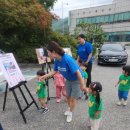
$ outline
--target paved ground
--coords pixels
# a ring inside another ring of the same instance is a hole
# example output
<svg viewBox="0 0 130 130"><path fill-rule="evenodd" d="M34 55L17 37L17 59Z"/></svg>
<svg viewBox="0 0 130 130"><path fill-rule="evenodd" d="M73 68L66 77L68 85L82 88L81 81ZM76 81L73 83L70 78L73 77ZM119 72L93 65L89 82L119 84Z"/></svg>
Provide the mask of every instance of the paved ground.
<svg viewBox="0 0 130 130"><path fill-rule="evenodd" d="M28 109L25 113L28 122L29 123L25 125L20 115L16 104L14 99L11 92L10 94L9 92L7 100L6 111L4 112L3 113L2 109L4 94L0 94L0 121L2 124L4 128L4 130L89 130L86 126L88 117L86 101L82 100L79 100L78 104L75 110L73 118L73 121L69 124L66 123L66 119L63 114L66 109L66 104L63 100L60 104L56 104L54 100L49 101L49 106L50 112L45 115L39 113L36 109L34 105ZM116 83L121 72L121 66L97 66L95 63L93 66L92 78L93 76L93 81L99 81L101 82L103 86L103 90L102 95L104 103L104 109L103 118L101 124L100 130L130 130L130 98L126 107L120 106L116 106L116 102L118 101L117 94L117 88L114 87L115 83ZM35 99L37 100L37 98L35 92L35 88L36 84L34 79L28 82L28 84L29 88ZM52 79L50 82L50 91L51 89L50 95L53 96L55 95L53 83ZM19 97L21 104L25 105L25 104L21 98L20 94ZM128 53L130 53L130 48L127 48ZM129 57L128 64L130 64L130 59ZM26 96L28 96L27 93Z"/></svg>

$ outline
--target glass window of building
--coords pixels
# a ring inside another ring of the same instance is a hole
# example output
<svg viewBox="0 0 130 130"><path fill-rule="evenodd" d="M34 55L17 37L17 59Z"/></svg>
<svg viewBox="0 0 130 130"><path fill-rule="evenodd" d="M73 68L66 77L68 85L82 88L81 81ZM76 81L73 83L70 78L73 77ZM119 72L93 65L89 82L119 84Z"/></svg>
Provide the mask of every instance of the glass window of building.
<svg viewBox="0 0 130 130"><path fill-rule="evenodd" d="M100 16L99 16L97 17L96 18L96 23L100 23Z"/></svg>
<svg viewBox="0 0 130 130"><path fill-rule="evenodd" d="M109 22L113 22L114 20L114 15L112 15L114 14L110 15L109 20Z"/></svg>
<svg viewBox="0 0 130 130"><path fill-rule="evenodd" d="M104 22L107 23L109 22L109 17L111 16L107 15L109 16L104 16Z"/></svg>
<svg viewBox="0 0 130 130"><path fill-rule="evenodd" d="M92 22L91 18L88 18L88 23L91 23Z"/></svg>
<svg viewBox="0 0 130 130"><path fill-rule="evenodd" d="M100 23L104 23L104 16L101 16L100 19Z"/></svg>
<svg viewBox="0 0 130 130"><path fill-rule="evenodd" d="M114 17L114 22L117 22L118 20L119 14L115 14Z"/></svg>
<svg viewBox="0 0 130 130"><path fill-rule="evenodd" d="M96 17L94 17L90 20L92 20L92 23L96 23Z"/></svg>
<svg viewBox="0 0 130 130"><path fill-rule="evenodd" d="M123 20L127 20L130 19L130 12L125 12L123 16Z"/></svg>
<svg viewBox="0 0 130 130"><path fill-rule="evenodd" d="M87 23L88 22L88 18L84 18L84 23Z"/></svg>
<svg viewBox="0 0 130 130"><path fill-rule="evenodd" d="M123 21L123 17L124 13L120 13L118 16L118 20L121 21Z"/></svg>

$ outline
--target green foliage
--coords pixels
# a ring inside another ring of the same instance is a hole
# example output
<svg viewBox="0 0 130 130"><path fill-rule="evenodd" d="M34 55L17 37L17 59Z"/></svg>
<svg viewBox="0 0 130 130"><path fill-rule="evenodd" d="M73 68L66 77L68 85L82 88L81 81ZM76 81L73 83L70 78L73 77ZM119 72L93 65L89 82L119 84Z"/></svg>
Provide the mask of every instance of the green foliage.
<svg viewBox="0 0 130 130"><path fill-rule="evenodd" d="M30 61L26 59L29 55L23 55L27 53L26 52L30 53L30 54L31 57L32 54L32 59L31 61L35 61L33 57L34 56L31 50L29 47L35 48L45 44L47 43L48 37L50 33L51 29L52 14L47 11L43 6L38 3L33 3L32 0L0 0L0 49L4 50L6 52L13 52L18 58L19 60L19 57L22 58L22 61ZM21 50L24 48L25 51Z"/></svg>
<svg viewBox="0 0 130 130"><path fill-rule="evenodd" d="M69 34L63 35L62 34L57 32L53 32L51 29L52 15L49 11L49 10L53 5L56 0L47 0L49 1L42 0L38 1L43 3L42 5L37 2L37 0L0 0L0 49L4 50L6 52L11 52L15 54L15 56L19 62L28 62L26 63L33 62L37 62L36 54L34 49L45 45L51 40L54 40L58 42L63 47L67 47L71 48L73 56L76 57L77 55L77 40L74 38L69 36Z"/></svg>
<svg viewBox="0 0 130 130"><path fill-rule="evenodd" d="M63 35L61 33L57 32L52 32L50 38L50 40L53 40L59 43L61 47L67 47L71 48L72 54L75 59L77 56L77 41L73 36L72 38L69 34Z"/></svg>
<svg viewBox="0 0 130 130"><path fill-rule="evenodd" d="M17 49L15 53L17 57L16 57L18 62L19 62L26 63L24 62L28 63L32 63L37 62L37 59L35 51L36 48L28 47L24 47L26 48L22 48L18 50Z"/></svg>
<svg viewBox="0 0 130 130"><path fill-rule="evenodd" d="M94 57L97 53L97 48L95 44L93 44L93 50L92 54Z"/></svg>
<svg viewBox="0 0 130 130"><path fill-rule="evenodd" d="M105 34L101 26L89 23L80 23L75 29L75 36L78 36L79 33L81 33L85 34L87 42L88 41L91 41L94 45L95 43L95 47L100 47L105 41Z"/></svg>
<svg viewBox="0 0 130 130"><path fill-rule="evenodd" d="M54 5L54 3L58 0L36 0L41 4L47 9L52 9Z"/></svg>

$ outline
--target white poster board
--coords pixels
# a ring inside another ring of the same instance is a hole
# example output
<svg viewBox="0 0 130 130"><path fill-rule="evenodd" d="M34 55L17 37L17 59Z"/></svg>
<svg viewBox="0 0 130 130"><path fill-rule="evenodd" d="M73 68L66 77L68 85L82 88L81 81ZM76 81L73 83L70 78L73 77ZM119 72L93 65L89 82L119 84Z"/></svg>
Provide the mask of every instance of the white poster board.
<svg viewBox="0 0 130 130"><path fill-rule="evenodd" d="M4 75L6 80L7 80L8 84L9 84L9 88L11 88L17 85L18 85L19 82L24 81L25 81L25 79L15 59L12 53L9 53L5 54L0 54L0 68Z"/></svg>
<svg viewBox="0 0 130 130"><path fill-rule="evenodd" d="M51 59L48 57L44 56L45 54L44 53L44 49L42 48L37 48L36 51L37 56L39 64L42 64L46 62L47 60L47 62L51 62Z"/></svg>
<svg viewBox="0 0 130 130"><path fill-rule="evenodd" d="M63 48L66 54L70 55L71 57L72 55L72 53L70 48Z"/></svg>

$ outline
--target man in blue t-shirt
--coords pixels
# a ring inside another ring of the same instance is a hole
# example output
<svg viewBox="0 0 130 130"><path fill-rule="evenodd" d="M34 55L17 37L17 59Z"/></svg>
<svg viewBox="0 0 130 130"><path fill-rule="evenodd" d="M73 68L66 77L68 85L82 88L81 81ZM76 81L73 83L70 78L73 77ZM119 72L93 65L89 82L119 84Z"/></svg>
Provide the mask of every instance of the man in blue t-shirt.
<svg viewBox="0 0 130 130"><path fill-rule="evenodd" d="M91 77L92 63L92 52L93 48L91 43L90 42L86 42L85 39L85 38L84 34L80 34L78 37L79 44L78 47L78 56L77 61L81 60L83 62L86 64L87 68L86 72L88 73L88 78L87 85L88 87L91 82Z"/></svg>

